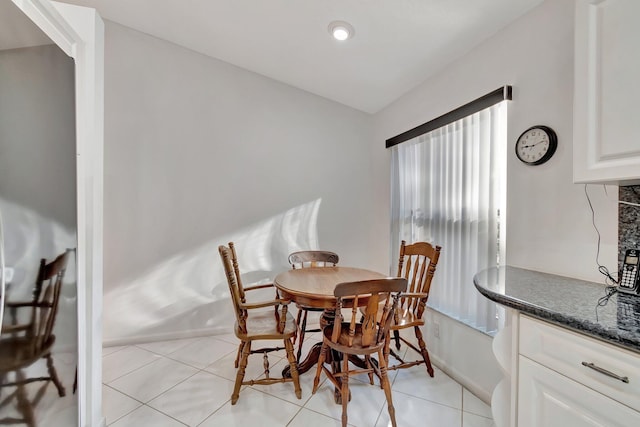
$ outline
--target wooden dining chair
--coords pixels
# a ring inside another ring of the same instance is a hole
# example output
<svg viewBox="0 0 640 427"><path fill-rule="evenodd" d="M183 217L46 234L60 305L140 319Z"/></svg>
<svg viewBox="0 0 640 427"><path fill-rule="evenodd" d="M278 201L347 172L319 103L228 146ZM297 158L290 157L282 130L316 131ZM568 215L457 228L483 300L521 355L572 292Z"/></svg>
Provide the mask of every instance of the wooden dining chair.
<svg viewBox="0 0 640 427"><path fill-rule="evenodd" d="M264 284L248 287L243 286L234 244L230 242L228 247L222 245L218 248L224 267L236 317L234 331L236 336L240 341L235 363L237 371L235 384L231 399L231 404L235 405L239 397L241 385L267 385L282 382L293 382L296 398L301 399L301 390L297 365L291 340L296 335L297 327L294 319L288 312L288 302L277 298L273 300L254 302L248 302L246 296L247 292L273 287L273 284ZM268 353L285 349L290 368L290 378L270 377ZM244 380L249 355L257 353L263 354L264 378L248 380ZM252 348L254 341L282 340L285 347L270 347ZM263 310L272 306L274 310Z"/></svg>
<svg viewBox="0 0 640 427"><path fill-rule="evenodd" d="M25 302L7 302L6 307L11 320L9 324L3 325L0 341L0 391L8 386L16 388L0 401L0 410L15 399L22 419L1 419L0 424L13 423L22 423L32 427L36 425L33 409L44 395L44 386L30 401L25 386L30 383L42 381L52 381L61 397L65 396L65 390L57 375L53 362L51 351L55 341L54 328L62 285L68 259L73 250L69 249L47 265L45 258L41 260L31 301ZM48 376L32 377L26 375L24 370L41 359L46 359ZM11 373L13 373L13 381L7 381ZM24 315L19 314L23 311L29 311Z"/></svg>
<svg viewBox="0 0 640 427"><path fill-rule="evenodd" d="M432 245L426 242L419 242L407 245L404 239L401 243L397 276L406 278L408 282L407 292L402 294L392 323L390 327L397 351L401 349L401 341L420 355L421 359L413 361L406 361L395 351L391 348L390 353L399 363L393 365L389 364L390 370L407 368L424 363L430 377L434 377L434 372L422 333L421 328L425 323L424 316L426 304L428 299L432 281L440 255L441 247ZM400 330L413 327L418 344L419 348L400 335Z"/></svg>
<svg viewBox="0 0 640 427"><path fill-rule="evenodd" d="M323 267L336 266L339 261L339 256L335 252L316 250L308 250L306 251L300 251L291 253L288 258L289 263L293 269L313 267ZM324 309L318 308L305 307L297 304L298 313L296 319L298 326L298 340L297 361L300 362L303 344L306 332L321 332L320 327L307 329L307 315L309 311L316 312L322 312Z"/></svg>
<svg viewBox="0 0 640 427"><path fill-rule="evenodd" d="M339 391L342 404L342 427L347 426L347 407L349 399L349 375L367 373L373 384L373 372L379 377L386 396L388 411L392 425L396 427L395 411L393 406L390 383L388 378L385 352L389 349L389 330L398 302L399 293L407 289L407 280L403 278L387 278L380 279L341 283L335 287L334 294L336 301L335 309L336 319L332 326L327 326L323 331L323 341L312 393L317 393L320 376L323 371ZM330 350L343 354L341 370L337 372L328 369L324 363ZM349 370L349 355L364 356L366 368ZM358 307L363 300L367 300L362 323L356 323ZM352 306L352 315L350 322L343 322L342 308ZM377 321L379 305L383 301L382 317ZM372 361L371 356L374 352L378 354L378 362Z"/></svg>

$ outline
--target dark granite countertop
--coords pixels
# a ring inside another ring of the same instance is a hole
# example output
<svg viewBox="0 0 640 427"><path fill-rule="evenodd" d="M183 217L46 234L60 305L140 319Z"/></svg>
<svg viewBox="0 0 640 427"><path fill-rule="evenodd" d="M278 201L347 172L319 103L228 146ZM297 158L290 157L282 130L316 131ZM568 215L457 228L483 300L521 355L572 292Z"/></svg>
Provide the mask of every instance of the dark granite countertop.
<svg viewBox="0 0 640 427"><path fill-rule="evenodd" d="M479 292L491 300L536 317L627 349L640 354L640 295L634 295L615 293L604 306L596 307L598 302L606 293L605 285L508 266L481 271L474 278L474 283Z"/></svg>

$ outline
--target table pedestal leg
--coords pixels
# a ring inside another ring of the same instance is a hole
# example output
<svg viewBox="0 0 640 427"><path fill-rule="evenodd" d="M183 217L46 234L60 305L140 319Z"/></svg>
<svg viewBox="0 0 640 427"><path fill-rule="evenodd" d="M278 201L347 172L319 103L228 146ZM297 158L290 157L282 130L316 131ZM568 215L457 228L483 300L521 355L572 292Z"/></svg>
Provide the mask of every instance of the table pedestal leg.
<svg viewBox="0 0 640 427"><path fill-rule="evenodd" d="M317 364L321 349L322 343L317 343L313 345L303 361L298 364L298 370L299 374L305 373ZM323 330L327 326L331 327L333 325L335 317L335 309L325 309L319 320L320 326ZM290 378L290 368L288 366L283 369L282 374L283 377ZM328 355L327 360L328 364L330 361L331 355Z"/></svg>
<svg viewBox="0 0 640 427"><path fill-rule="evenodd" d="M317 364L323 343L317 343L313 345L303 361L298 364L298 373L302 374L308 371ZM330 350L324 362L332 365L332 373L340 373L342 369L343 354L334 350ZM335 310L326 310L320 320L320 324L323 329L328 326L332 327L335 317ZM366 368L367 366L364 360L355 355L349 355L349 361L360 368ZM337 404L342 404L340 388L334 388L334 399ZM286 366L282 372L282 377L291 378L290 367ZM374 359L372 363L377 363ZM341 383L340 377L338 380ZM352 398L349 395L349 400Z"/></svg>
<svg viewBox="0 0 640 427"><path fill-rule="evenodd" d="M321 343L317 343L312 346L309 352L306 356L304 360L298 364L298 373L302 374L308 371L317 364L319 357L322 345ZM290 378L290 367L286 366L282 372L282 376L286 378Z"/></svg>

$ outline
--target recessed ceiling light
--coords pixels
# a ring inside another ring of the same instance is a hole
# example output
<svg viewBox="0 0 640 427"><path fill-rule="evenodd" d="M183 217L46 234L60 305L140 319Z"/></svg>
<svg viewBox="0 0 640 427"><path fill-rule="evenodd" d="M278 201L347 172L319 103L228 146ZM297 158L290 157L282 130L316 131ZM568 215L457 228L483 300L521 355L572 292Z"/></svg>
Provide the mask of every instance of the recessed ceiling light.
<svg viewBox="0 0 640 427"><path fill-rule="evenodd" d="M329 24L328 28L329 32L335 39L340 41L344 41L353 37L355 33L354 29L349 23L342 21L334 21Z"/></svg>

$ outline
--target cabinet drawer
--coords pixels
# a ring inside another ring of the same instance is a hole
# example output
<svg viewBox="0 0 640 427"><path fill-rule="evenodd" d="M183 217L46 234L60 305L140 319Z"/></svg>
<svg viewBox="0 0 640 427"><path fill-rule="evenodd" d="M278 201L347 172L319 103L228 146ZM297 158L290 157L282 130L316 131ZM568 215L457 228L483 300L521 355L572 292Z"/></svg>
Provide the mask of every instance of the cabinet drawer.
<svg viewBox="0 0 640 427"><path fill-rule="evenodd" d="M519 346L519 353L539 363L636 410L640 412L640 355L567 330L526 316L521 316L520 323ZM583 362L591 364L595 368L600 368L618 376L628 378L627 383L584 365Z"/></svg>

